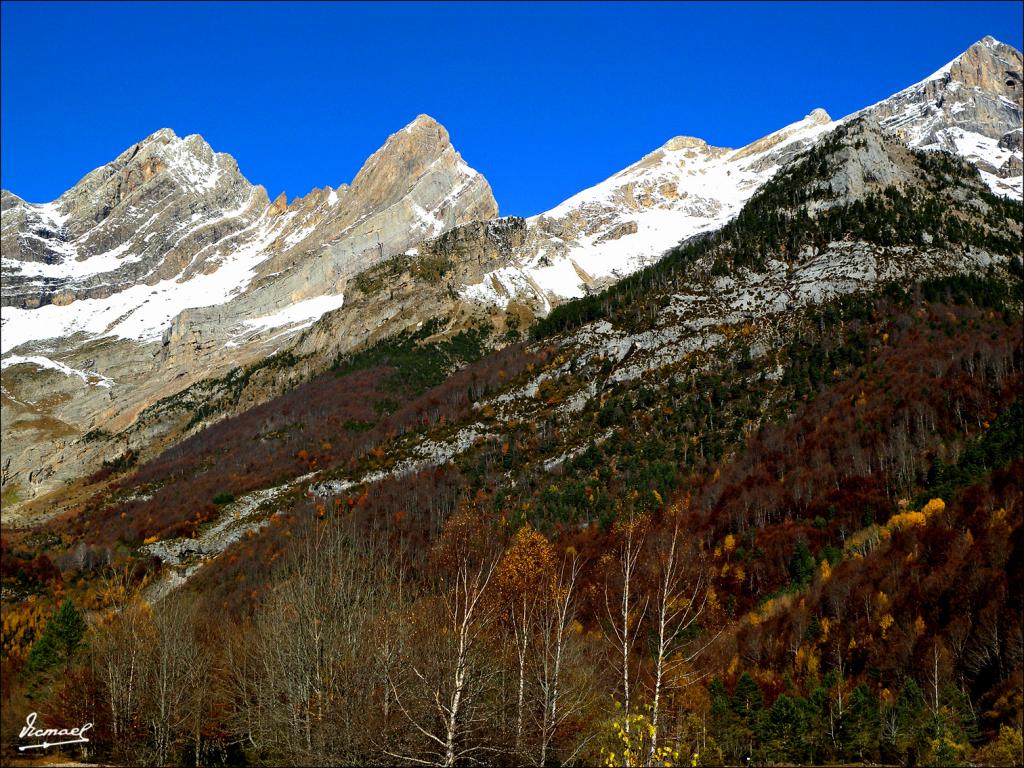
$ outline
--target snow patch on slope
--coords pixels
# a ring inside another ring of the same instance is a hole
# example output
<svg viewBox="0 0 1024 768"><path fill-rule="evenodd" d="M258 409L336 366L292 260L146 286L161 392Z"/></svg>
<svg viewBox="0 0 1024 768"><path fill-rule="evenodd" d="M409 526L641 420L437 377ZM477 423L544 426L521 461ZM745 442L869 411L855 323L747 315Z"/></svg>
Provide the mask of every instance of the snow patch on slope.
<svg viewBox="0 0 1024 768"><path fill-rule="evenodd" d="M88 384L101 387L108 388L113 384L113 380L94 371L85 371L73 368L65 364L40 355L25 356L11 355L0 361L0 370L13 366L23 364L30 364L42 369L48 369L55 370L68 376L77 376Z"/></svg>
<svg viewBox="0 0 1024 768"><path fill-rule="evenodd" d="M340 308L344 302L344 295L325 295L303 300L290 305L272 314L243 321L246 326L257 329L267 329L300 324L300 328L308 327L327 312Z"/></svg>
<svg viewBox="0 0 1024 768"><path fill-rule="evenodd" d="M73 243L61 243L64 247L59 249L67 259L59 263L51 264L42 262L24 261L3 257L0 263L5 270L16 272L23 276L65 280L72 281L117 270L121 266L140 261L142 256L127 253L132 243L126 242L109 251L79 260ZM44 239L30 232L24 236ZM53 241L45 240L53 248Z"/></svg>
<svg viewBox="0 0 1024 768"><path fill-rule="evenodd" d="M256 269L269 255L267 248L277 236L280 225L265 218L226 239L234 240L253 230L253 238L236 250L226 245L214 244L213 258L220 257L218 268L213 272L195 275L183 281L179 278L163 280L153 285L135 284L105 299L81 299L63 306L51 304L32 309L5 306L0 309L0 325L2 329L1 354L25 343L46 338L67 337L81 332L96 337L114 337L147 343L158 341L175 316L187 309L223 304L245 289L256 274Z"/></svg>

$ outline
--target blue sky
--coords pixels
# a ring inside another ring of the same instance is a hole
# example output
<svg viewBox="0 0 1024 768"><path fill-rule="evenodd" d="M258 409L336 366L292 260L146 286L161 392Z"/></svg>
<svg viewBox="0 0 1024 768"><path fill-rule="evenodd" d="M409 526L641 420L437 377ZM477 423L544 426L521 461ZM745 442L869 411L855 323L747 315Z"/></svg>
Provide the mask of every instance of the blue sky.
<svg viewBox="0 0 1024 768"><path fill-rule="evenodd" d="M2 148L2 186L35 203L53 199L85 174L160 127L203 135L216 150L233 154L246 177L290 198L320 186L350 182L367 156L419 113L429 113L447 127L462 156L489 179L503 214L532 215L605 178L676 135L696 135L718 146L740 146L822 107L836 118L872 103L930 74L986 34L1022 48L1022 3L906 3L363 3L2 3Z"/></svg>

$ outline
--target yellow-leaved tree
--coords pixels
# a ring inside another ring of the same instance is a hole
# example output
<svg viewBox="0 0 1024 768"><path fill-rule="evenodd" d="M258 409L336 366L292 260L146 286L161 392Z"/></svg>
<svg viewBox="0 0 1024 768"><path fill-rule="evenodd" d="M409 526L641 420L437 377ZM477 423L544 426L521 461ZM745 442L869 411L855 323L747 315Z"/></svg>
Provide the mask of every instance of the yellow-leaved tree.
<svg viewBox="0 0 1024 768"><path fill-rule="evenodd" d="M518 665L518 687L516 717L516 750L521 753L523 745L526 677L530 641L541 599L551 588L555 559L554 550L546 538L527 523L518 531L502 557L495 578L495 590L493 595L497 602L502 621L511 632Z"/></svg>

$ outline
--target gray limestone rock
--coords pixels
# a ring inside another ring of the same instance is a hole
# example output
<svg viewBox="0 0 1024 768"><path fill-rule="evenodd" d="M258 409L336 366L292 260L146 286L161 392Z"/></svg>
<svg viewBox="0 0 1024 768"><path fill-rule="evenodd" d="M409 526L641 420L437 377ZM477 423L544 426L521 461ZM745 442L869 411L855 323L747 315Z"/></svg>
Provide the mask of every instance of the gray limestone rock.
<svg viewBox="0 0 1024 768"><path fill-rule="evenodd" d="M200 136L178 137L168 129L158 131L91 173L51 204L31 204L6 191L2 192L3 301L3 415L5 486L17 487L21 499L50 492L126 446L143 449L154 435L167 436L181 428L180 419L148 421L111 447L103 438L85 445L81 436L99 428L114 435L136 424L144 410L204 379L214 378L294 344L299 333L320 315L343 304L347 283L362 271L456 226L498 215L488 182L460 158L443 126L423 115L392 136L369 158L350 186L315 190L289 203L283 194L272 203L263 188L249 184L230 156L214 152ZM39 406L39 391L60 391L60 401Z"/></svg>

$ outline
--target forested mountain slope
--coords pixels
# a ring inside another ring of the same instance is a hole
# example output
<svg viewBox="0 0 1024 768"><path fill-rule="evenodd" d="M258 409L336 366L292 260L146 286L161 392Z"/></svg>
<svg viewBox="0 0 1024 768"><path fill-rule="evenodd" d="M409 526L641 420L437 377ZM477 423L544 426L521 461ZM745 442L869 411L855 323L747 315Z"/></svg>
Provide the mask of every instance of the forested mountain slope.
<svg viewBox="0 0 1024 768"><path fill-rule="evenodd" d="M243 178L231 156L214 152L200 136L180 138L164 128L133 146L49 204L31 204L8 192L3 193L3 347L0 425L6 445L0 472L8 520L34 520L74 506L88 493L80 481L128 451L148 459L214 421L235 415L284 393L328 368L335 357L436 321L439 340L487 322L497 331L491 347L568 299L590 295L657 261L682 241L713 232L734 218L752 196L796 157L857 117L872 117L886 135L914 148L953 152L976 167L990 190L1009 199L1021 199L1021 54L1012 47L985 37L926 79L837 122L820 109L738 149L713 147L699 138L677 135L630 166L536 217L499 219L487 181L461 159L444 128L423 114L388 139L348 185L314 191L290 202L284 194L273 201ZM185 413L201 404L202 418Z"/></svg>
<svg viewBox="0 0 1024 768"><path fill-rule="evenodd" d="M429 323L338 358L300 388L213 425L138 467L130 452L108 465L88 502L44 526L4 540L4 589L38 600L4 604L5 698L19 704L29 695L57 721L97 723L93 757L123 762L428 763L708 764L846 762L999 763L1020 744L1021 716L1022 336L1021 206L991 192L976 168L951 155L909 149L869 115L838 127L767 182L732 222L598 294L564 304L528 329L472 325L449 337ZM43 605L66 594L95 617L87 650L46 651ZM125 696L126 672L149 681L142 696ZM203 401L179 402L183 418L203 419ZM246 368L223 381L228 390L253 373ZM165 721L171 694L179 721Z"/></svg>

